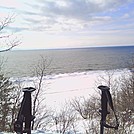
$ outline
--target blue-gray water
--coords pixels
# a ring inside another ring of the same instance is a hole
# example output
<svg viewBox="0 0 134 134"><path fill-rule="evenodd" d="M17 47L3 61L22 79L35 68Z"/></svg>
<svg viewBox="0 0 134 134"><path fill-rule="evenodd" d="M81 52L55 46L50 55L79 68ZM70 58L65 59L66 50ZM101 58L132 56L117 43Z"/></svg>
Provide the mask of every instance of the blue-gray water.
<svg viewBox="0 0 134 134"><path fill-rule="evenodd" d="M93 70L121 69L130 67L132 63L132 59L134 55L134 46L127 46L123 47L108 47L88 48L68 49L47 50L34 50L12 51L1 54L1 56L4 55L5 59L8 59L5 63L5 70L10 77L17 76L30 76L32 75L32 71L35 65L37 65L42 56L43 57L49 61L51 61L49 68L51 68L51 73L56 73L54 74L61 73L66 73L81 72ZM50 69L46 70L49 74L50 70Z"/></svg>

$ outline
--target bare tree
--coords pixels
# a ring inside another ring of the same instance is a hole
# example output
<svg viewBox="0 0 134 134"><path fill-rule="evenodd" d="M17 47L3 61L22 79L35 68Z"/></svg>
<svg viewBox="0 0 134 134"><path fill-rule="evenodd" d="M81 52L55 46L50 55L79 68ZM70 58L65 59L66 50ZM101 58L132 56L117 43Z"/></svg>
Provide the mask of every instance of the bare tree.
<svg viewBox="0 0 134 134"><path fill-rule="evenodd" d="M75 131L76 115L71 106L72 105L70 105L66 103L64 107L58 112L54 111L53 119L54 123L54 125L56 128L56 132L58 133L65 134L67 132L73 131L74 133L77 131Z"/></svg>
<svg viewBox="0 0 134 134"><path fill-rule="evenodd" d="M10 15L12 16L8 16L0 20L0 42L1 40L0 45L1 47L0 52L4 52L8 51L17 46L21 43L20 40L17 39L17 37L13 37L13 34L9 34L6 30L6 27L7 29L9 25L14 22L14 15ZM2 47L3 45L3 49Z"/></svg>
<svg viewBox="0 0 134 134"><path fill-rule="evenodd" d="M41 56L41 61L40 59L38 63L34 68L34 69L33 73L35 77L36 75L37 79L38 80L34 81L34 85L36 89L36 90L33 96L34 100L33 98L33 115L38 117L41 119L39 120L35 118L35 121L32 122L32 129L37 128L40 126L41 126L42 123L41 123L44 119L48 117L49 113L50 112L46 109L46 105L44 104L45 96L45 89L42 89L45 87L44 78L47 75L45 74L49 74L51 73L48 68L50 67L51 61L48 59ZM43 114L40 113L42 112ZM45 122L44 125L45 127ZM40 114L40 118L39 116Z"/></svg>
<svg viewBox="0 0 134 134"><path fill-rule="evenodd" d="M118 84L117 80L114 76L115 74L115 70L106 70L103 75L99 75L98 80L96 82L96 87L98 87L98 85L105 85L109 87L111 87L109 88L113 90L115 87L117 90Z"/></svg>
<svg viewBox="0 0 134 134"><path fill-rule="evenodd" d="M91 119L96 116L98 115L96 114L98 110L97 107L98 109L98 99L97 99L94 97L91 98L90 96L90 99L87 99L83 97L79 98L74 99L72 103L71 103L73 107L80 115L83 119Z"/></svg>
<svg viewBox="0 0 134 134"><path fill-rule="evenodd" d="M53 112L52 111L47 109L47 107L43 107L45 106L41 107L37 110L39 110L36 114L36 118L34 124L34 128L35 130L42 129L46 129L47 128L50 123L51 125L52 120L52 116Z"/></svg>
<svg viewBox="0 0 134 134"><path fill-rule="evenodd" d="M132 133L133 130L132 127L134 123L134 117L133 119L134 111L134 72L129 72L131 73L126 72L128 73L124 73L124 75L120 78L119 82L120 80L121 87L120 85L120 90L118 90L117 105L116 103L117 107L118 111L119 111L118 115L120 118L120 132L127 134Z"/></svg>
<svg viewBox="0 0 134 134"><path fill-rule="evenodd" d="M97 119L99 115L99 103L97 98L95 97L91 97L87 99L88 98L81 97L83 98L77 98L72 101L72 103L71 103L74 109L77 113L78 116L81 121L82 123L83 121L83 126L86 134L95 133L95 134L98 133L98 127L97 127L99 123ZM80 118L81 117L83 118Z"/></svg>

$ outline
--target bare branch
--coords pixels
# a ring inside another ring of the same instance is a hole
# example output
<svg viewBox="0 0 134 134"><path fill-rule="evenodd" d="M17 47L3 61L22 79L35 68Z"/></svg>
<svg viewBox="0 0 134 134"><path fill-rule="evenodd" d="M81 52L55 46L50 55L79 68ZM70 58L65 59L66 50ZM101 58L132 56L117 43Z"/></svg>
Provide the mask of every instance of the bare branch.
<svg viewBox="0 0 134 134"><path fill-rule="evenodd" d="M21 41L17 39L12 40L14 41L8 41L10 42L5 44L10 47L7 48L2 50L0 50L0 53L3 52L9 51L13 48L19 45L20 43L21 45Z"/></svg>
<svg viewBox="0 0 134 134"><path fill-rule="evenodd" d="M4 38L8 38L12 35L2 35L1 37L0 35L0 39Z"/></svg>
<svg viewBox="0 0 134 134"><path fill-rule="evenodd" d="M14 22L14 18L15 16L14 15L10 15L9 17L9 15L2 20L0 20L0 39L6 42L4 45L4 48L0 50L0 52L4 52L9 51L13 48L19 45L20 44L21 44L20 40L16 39L18 38L13 39L11 39L11 36L13 38L13 36L12 36L13 34L8 34L7 32L3 32L3 30L7 28L8 26L9 25Z"/></svg>
<svg viewBox="0 0 134 134"><path fill-rule="evenodd" d="M8 14L8 16L3 19L5 20L0 21L1 25L0 23L0 31L1 31L11 23L15 22L14 21L14 15L9 16Z"/></svg>

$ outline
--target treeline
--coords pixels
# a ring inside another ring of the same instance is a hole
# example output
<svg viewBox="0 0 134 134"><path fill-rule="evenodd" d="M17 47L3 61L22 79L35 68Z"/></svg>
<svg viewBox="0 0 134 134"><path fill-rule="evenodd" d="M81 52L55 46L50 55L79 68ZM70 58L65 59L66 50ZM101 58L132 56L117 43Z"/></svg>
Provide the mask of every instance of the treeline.
<svg viewBox="0 0 134 134"><path fill-rule="evenodd" d="M55 131L63 134L69 132L77 133L78 130L81 129L83 134L98 134L100 126L100 115L99 111L100 107L100 94L99 89L95 96L89 96L89 98L81 97L82 98L77 98L66 103L60 111L56 111L48 109L45 104L45 95L44 88L45 82L44 84L43 77L47 74L45 74L48 63L46 65L46 60L42 59L34 69L34 74L37 78L37 80L33 82L37 92L33 96L33 115L37 117L35 119L32 123L32 129L42 129L46 130L47 129ZM96 82L97 86L101 84L109 86L111 90L114 105L119 121L120 125L118 130L110 129L105 129L105 134L113 134L116 130L120 134L132 134L134 121L134 72L126 72L118 79L114 77L114 73L108 72L107 71L106 75L100 76L98 82ZM16 118L19 109L22 96L21 88L22 90L23 86L18 82L17 84L12 83L9 78L5 77L1 72L0 77L0 130L3 131L13 132L13 124ZM109 108L110 113L107 118L107 122L113 126L115 125L115 121L113 113Z"/></svg>

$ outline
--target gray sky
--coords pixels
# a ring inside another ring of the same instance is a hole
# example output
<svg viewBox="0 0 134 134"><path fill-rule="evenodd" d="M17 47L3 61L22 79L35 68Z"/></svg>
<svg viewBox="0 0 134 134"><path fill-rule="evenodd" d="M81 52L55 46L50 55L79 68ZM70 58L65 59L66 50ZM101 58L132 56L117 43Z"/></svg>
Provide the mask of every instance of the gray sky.
<svg viewBox="0 0 134 134"><path fill-rule="evenodd" d="M22 43L17 49L35 49L58 48L64 48L81 47L104 46L111 46L130 45L134 45L134 0L4 0L0 2L0 12L1 18L10 14L15 14L15 22L7 28L8 32L14 33L21 39Z"/></svg>

